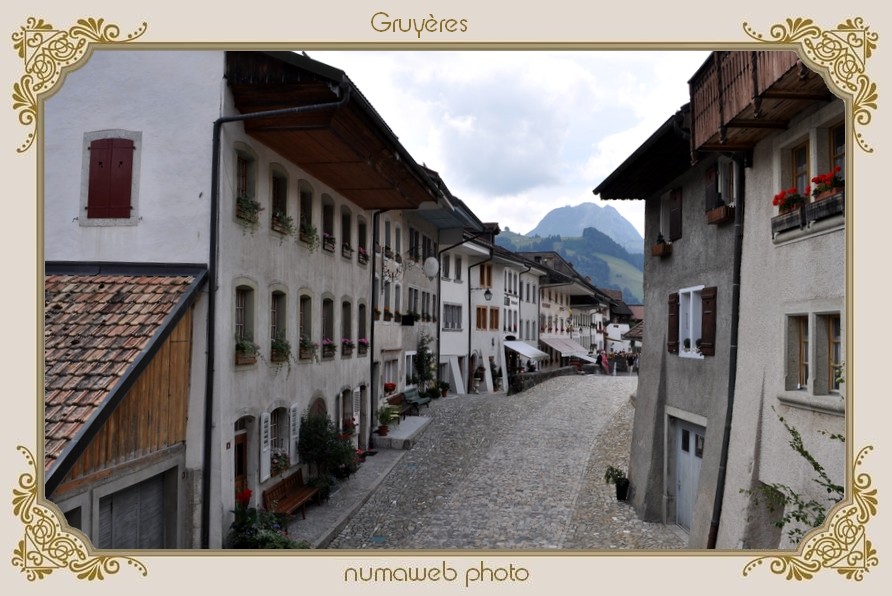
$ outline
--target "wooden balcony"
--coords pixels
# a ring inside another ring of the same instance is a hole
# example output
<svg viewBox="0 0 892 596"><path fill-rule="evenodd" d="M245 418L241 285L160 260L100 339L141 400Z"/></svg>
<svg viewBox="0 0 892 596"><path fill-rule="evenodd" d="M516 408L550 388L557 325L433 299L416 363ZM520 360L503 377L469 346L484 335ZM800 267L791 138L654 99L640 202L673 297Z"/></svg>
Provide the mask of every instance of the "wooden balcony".
<svg viewBox="0 0 892 596"><path fill-rule="evenodd" d="M717 151L736 151L749 150L760 140L779 130L787 128L791 118L814 102L829 102L833 96L820 76L806 68L794 51L742 51L738 52L714 52L690 81L692 144L692 150Z"/></svg>

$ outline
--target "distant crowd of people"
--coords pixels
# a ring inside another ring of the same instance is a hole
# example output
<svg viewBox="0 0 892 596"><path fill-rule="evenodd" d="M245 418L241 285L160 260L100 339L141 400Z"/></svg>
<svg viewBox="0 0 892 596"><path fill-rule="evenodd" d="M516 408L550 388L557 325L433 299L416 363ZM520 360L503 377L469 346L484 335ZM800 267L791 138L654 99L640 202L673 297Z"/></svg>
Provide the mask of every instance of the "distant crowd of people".
<svg viewBox="0 0 892 596"><path fill-rule="evenodd" d="M615 365L620 362L625 365L625 370L632 374L632 372L638 373L639 367L639 353L625 350L617 352L612 350L608 353L607 351L602 349L598 353L596 357L596 365L606 374L612 374L617 367Z"/></svg>

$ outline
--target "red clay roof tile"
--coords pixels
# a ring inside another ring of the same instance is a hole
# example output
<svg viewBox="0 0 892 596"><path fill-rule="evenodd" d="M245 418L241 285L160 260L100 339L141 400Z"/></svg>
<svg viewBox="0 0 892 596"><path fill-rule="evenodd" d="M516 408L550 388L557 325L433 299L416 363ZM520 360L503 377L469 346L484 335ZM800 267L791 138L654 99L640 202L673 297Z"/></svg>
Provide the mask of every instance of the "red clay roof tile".
<svg viewBox="0 0 892 596"><path fill-rule="evenodd" d="M191 275L134 276L130 275L88 275L47 275L45 279L45 465L47 470L104 403L123 376L150 342L194 279Z"/></svg>

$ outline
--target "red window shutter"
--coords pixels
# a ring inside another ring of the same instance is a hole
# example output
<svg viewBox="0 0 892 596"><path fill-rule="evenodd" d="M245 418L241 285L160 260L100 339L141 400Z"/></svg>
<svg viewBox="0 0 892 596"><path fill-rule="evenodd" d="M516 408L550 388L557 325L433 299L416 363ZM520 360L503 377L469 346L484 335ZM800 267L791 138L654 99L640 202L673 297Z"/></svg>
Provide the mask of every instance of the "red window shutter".
<svg viewBox="0 0 892 596"><path fill-rule="evenodd" d="M677 354L679 350L679 343L678 339L679 331L679 298L678 293L669 294L668 307L668 335L667 348L668 352Z"/></svg>
<svg viewBox="0 0 892 596"><path fill-rule="evenodd" d="M701 295L702 318L701 321L701 340L700 351L705 356L715 356L716 322L716 303L717 287L707 287L702 290Z"/></svg>
<svg viewBox="0 0 892 596"><path fill-rule="evenodd" d="M716 163L708 168L705 174L705 210L708 211L718 206L721 202L719 198L718 171L718 167Z"/></svg>
<svg viewBox="0 0 892 596"><path fill-rule="evenodd" d="M669 208L669 240L674 241L682 237L682 190L679 188L670 191Z"/></svg>
<svg viewBox="0 0 892 596"><path fill-rule="evenodd" d="M101 139L91 142L87 210L87 218L129 218L131 214L131 192L134 142L128 139Z"/></svg>

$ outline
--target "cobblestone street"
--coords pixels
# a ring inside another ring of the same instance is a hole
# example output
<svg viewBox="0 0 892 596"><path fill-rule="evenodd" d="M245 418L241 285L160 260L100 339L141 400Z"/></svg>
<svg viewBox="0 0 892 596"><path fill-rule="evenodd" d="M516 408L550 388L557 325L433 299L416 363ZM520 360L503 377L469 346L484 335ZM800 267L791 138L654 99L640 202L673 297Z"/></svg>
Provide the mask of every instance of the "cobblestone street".
<svg viewBox="0 0 892 596"><path fill-rule="evenodd" d="M576 375L555 378L517 395L493 394L440 398L421 412L433 420L371 497L327 547L340 549L373 548L404 549L662 549L684 548L684 540L675 528L639 521L630 505L615 500L614 487L603 482L604 469L611 464L627 470L633 409L629 398L637 385L637 376Z"/></svg>

